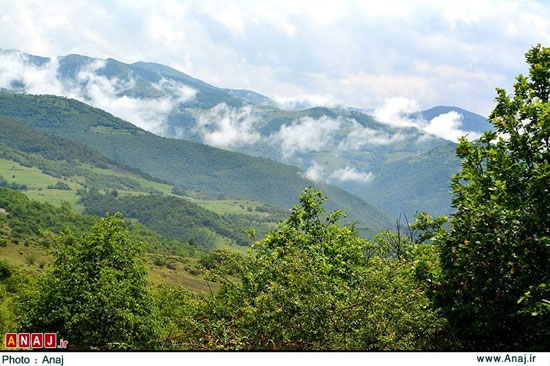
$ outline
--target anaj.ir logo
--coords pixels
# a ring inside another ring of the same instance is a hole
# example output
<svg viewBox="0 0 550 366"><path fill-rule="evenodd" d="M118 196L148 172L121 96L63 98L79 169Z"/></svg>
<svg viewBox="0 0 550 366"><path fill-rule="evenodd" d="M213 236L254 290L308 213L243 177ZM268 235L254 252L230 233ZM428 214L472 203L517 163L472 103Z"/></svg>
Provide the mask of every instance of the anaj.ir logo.
<svg viewBox="0 0 550 366"><path fill-rule="evenodd" d="M63 349L67 348L68 341L60 339L58 344L57 342L57 333L5 333L5 348L22 348L39 349L43 348L50 349L60 348Z"/></svg>

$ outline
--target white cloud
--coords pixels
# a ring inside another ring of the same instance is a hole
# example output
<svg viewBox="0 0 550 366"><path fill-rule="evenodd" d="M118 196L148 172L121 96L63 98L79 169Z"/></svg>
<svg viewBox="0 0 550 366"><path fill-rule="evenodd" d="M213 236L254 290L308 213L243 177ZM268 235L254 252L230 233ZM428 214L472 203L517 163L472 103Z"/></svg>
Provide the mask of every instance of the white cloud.
<svg viewBox="0 0 550 366"><path fill-rule="evenodd" d="M297 2L290 0L256 1L189 0L185 2L170 0L44 2L36 0L5 0L0 3L0 40L3 46L45 56L78 53L103 58L112 57L125 62L144 60L168 64L203 80L230 88L250 88L274 98L290 99L303 95L324 95L329 103L368 107L379 105L386 98L393 96L420 99L425 107L439 104L458 105L486 115L493 105L494 87L512 84L514 75L524 71L523 53L533 44L549 42L550 26L550 4L546 1L466 0L457 3L434 0L411 1L391 0L383 2L352 0L339 2L306 0ZM453 70L452 78L427 70L417 70L414 64L426 62L433 68L445 64ZM74 28L74 19L78 19L78 28Z"/></svg>
<svg viewBox="0 0 550 366"><path fill-rule="evenodd" d="M370 182L374 178L374 174L371 172L364 172L347 165L343 168L338 169L333 171L329 174L321 165L314 161L302 176L314 182L339 183L349 183L364 184Z"/></svg>
<svg viewBox="0 0 550 366"><path fill-rule="evenodd" d="M314 162L309 169L308 169L304 172L303 177L310 180L314 182L323 182L327 180L326 172L325 171L322 166Z"/></svg>
<svg viewBox="0 0 550 366"><path fill-rule="evenodd" d="M346 167L336 170L331 173L330 178L342 182L346 182L365 183L370 182L374 177L373 172L364 172L360 171L353 167L347 166Z"/></svg>
<svg viewBox="0 0 550 366"><path fill-rule="evenodd" d="M450 141L457 142L458 137L468 135L468 138L472 140L479 138L480 134L473 131L468 131L461 128L463 125L463 116L454 110L447 113L438 115L429 121L413 114L420 111L416 101L403 98L392 98L387 100L381 108L375 110L373 114L379 122L398 127L414 127L428 134L436 136ZM399 141L399 133L392 137ZM424 141L429 137L425 136L421 136L421 141Z"/></svg>
<svg viewBox="0 0 550 366"><path fill-rule="evenodd" d="M254 114L251 106L247 106L240 108L234 108L230 107L225 104L220 104L206 111L195 111L196 123L195 129L203 138L204 142L210 145L224 148L254 143L261 139L260 135L255 129L258 119Z"/></svg>
<svg viewBox="0 0 550 366"><path fill-rule="evenodd" d="M57 77L57 69L58 65L55 60L40 66L36 66L29 63L26 56L18 52L0 53L0 88L21 90L21 84L25 85L23 90L31 94L55 94L60 95L65 89Z"/></svg>
<svg viewBox="0 0 550 366"><path fill-rule="evenodd" d="M399 97L387 98L383 105L375 110L373 114L376 119L381 122L392 126L401 127L417 126L417 122L411 119L409 115L420 110L418 104L415 100Z"/></svg>
<svg viewBox="0 0 550 366"><path fill-rule="evenodd" d="M423 128L424 131L433 135L455 142L457 141L459 137L467 135L469 139L474 140L480 137L480 134L472 131L466 131L462 129L462 115L454 111L450 111L450 112L436 116L426 124Z"/></svg>
<svg viewBox="0 0 550 366"><path fill-rule="evenodd" d="M287 110L302 110L318 106L327 106L332 107L340 105L329 95L302 95L298 98L294 97L275 97L274 100L277 104L279 108Z"/></svg>
<svg viewBox="0 0 550 366"><path fill-rule="evenodd" d="M348 151L353 150L359 150L366 146L372 146L389 145L404 140L407 136L399 132L392 134L362 126L353 120L351 131L338 143L338 150Z"/></svg>
<svg viewBox="0 0 550 366"><path fill-rule="evenodd" d="M340 127L341 119L336 120L323 116L318 119L314 119L310 117L305 117L293 122L291 125L283 125L273 138L280 143L282 151L284 157L288 157L297 153L320 151L328 148L331 144L333 139L333 135Z"/></svg>
<svg viewBox="0 0 550 366"><path fill-rule="evenodd" d="M82 66L76 75L75 79L60 79L58 73L59 63L57 58L38 66L30 62L26 55L17 52L0 54L0 88L25 92L31 94L50 94L72 98L82 101L104 110L147 130L162 135L169 114L180 104L191 100L195 97L196 91L182 84L167 80L161 80L152 86L165 94L155 98L141 98L133 97L123 94L135 86L135 80L130 74L128 79L110 78L97 73L105 67L105 60L95 60ZM23 84L22 91L17 86Z"/></svg>

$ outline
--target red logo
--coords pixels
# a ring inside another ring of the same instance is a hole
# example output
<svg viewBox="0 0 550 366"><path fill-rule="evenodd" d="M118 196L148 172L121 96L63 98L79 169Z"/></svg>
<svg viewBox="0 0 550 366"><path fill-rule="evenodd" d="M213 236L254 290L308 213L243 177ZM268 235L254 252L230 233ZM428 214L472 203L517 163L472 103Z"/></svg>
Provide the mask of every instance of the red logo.
<svg viewBox="0 0 550 366"><path fill-rule="evenodd" d="M27 348L37 349L41 348L52 349L58 348L63 349L67 349L68 341L60 339L58 344L57 342L57 333L6 333L5 336L5 348L18 348L22 349Z"/></svg>
<svg viewBox="0 0 550 366"><path fill-rule="evenodd" d="M43 348L43 333L32 333L31 336L31 347L34 348Z"/></svg>
<svg viewBox="0 0 550 366"><path fill-rule="evenodd" d="M47 348L55 348L57 347L56 340L56 334L54 333L45 333L44 336L44 347Z"/></svg>
<svg viewBox="0 0 550 366"><path fill-rule="evenodd" d="M18 344L19 348L29 348L31 347L30 338L30 334L28 333L19 333L18 336Z"/></svg>
<svg viewBox="0 0 550 366"><path fill-rule="evenodd" d="M17 346L17 334L15 333L6 333L5 338L5 347L8 348L16 348Z"/></svg>

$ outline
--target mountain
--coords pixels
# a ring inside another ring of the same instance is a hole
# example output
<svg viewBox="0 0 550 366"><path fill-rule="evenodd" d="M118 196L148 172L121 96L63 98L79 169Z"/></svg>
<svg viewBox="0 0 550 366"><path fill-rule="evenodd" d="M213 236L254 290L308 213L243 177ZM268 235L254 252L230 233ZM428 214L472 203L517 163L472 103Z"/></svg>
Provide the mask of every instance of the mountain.
<svg viewBox="0 0 550 366"><path fill-rule="evenodd" d="M305 173L297 168L270 160L227 151L194 142L160 137L139 128L108 113L75 100L60 97L12 94L0 94L0 113L48 134L62 137L88 146L112 160L132 167L171 183L193 190L222 194L232 197L245 197L268 203L286 209L296 203L300 191L313 183L301 176ZM356 221L372 233L391 225L387 215L359 198L334 186L322 183L312 184L328 196L327 207L331 210L339 208L348 213L351 219Z"/></svg>
<svg viewBox="0 0 550 366"><path fill-rule="evenodd" d="M368 109L314 107L301 110L282 110L270 98L252 91L219 88L167 66L155 63L141 62L127 64L111 59L101 60L79 55L70 55L51 60L12 52L26 65L41 65L32 72L59 80L59 85L51 90L53 94L71 96L115 115L159 136L187 140L253 156L271 159L301 169L293 171L283 169L289 175L304 174L308 181L302 180L300 184L334 185L395 216L405 212L409 216L418 211L427 211L435 215L450 213L449 179L458 170L459 162L454 153L456 143L429 133L421 127L440 116L460 118L452 123L464 130L478 134L491 127L482 116L457 107L439 106L412 114L397 114L389 120L381 121L371 115ZM15 76L0 87L16 92L41 93L41 89L23 83ZM207 190L214 192L232 192L244 197L255 188L210 186L212 182L201 180ZM257 188L250 197L265 197L265 201L280 205L282 201ZM125 163L149 172L146 162L132 162L133 157L125 156ZM174 183L197 187L198 182L189 177L179 177ZM164 179L179 172L161 173L156 166L150 166L152 174ZM106 156L115 157L116 151L110 151ZM224 170L222 163L215 170ZM281 191L274 196L284 196Z"/></svg>

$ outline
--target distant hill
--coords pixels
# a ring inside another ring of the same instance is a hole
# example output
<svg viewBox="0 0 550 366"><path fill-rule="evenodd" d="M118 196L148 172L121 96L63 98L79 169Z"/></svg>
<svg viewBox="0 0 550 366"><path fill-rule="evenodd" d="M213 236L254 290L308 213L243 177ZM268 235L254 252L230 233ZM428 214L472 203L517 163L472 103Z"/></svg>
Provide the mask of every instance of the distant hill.
<svg viewBox="0 0 550 366"><path fill-rule="evenodd" d="M122 164L137 168L151 175L181 186L195 190L224 194L235 197L246 197L287 208L296 203L299 193L313 182L302 178L303 173L300 169L263 158L252 157L219 149L193 142L164 138L154 135L103 111L74 100L59 97L10 94L0 94L0 113L47 133L60 136L87 145L110 159ZM387 215L359 198L336 187L322 183L313 185L325 192L329 199L327 205L329 209L341 209L347 212L352 220L367 228L371 233L391 225Z"/></svg>
<svg viewBox="0 0 550 366"><path fill-rule="evenodd" d="M246 101L253 104L260 106L269 106L276 107L277 103L271 99L261 94L252 91L246 90L224 89L227 93L233 96L237 97Z"/></svg>

